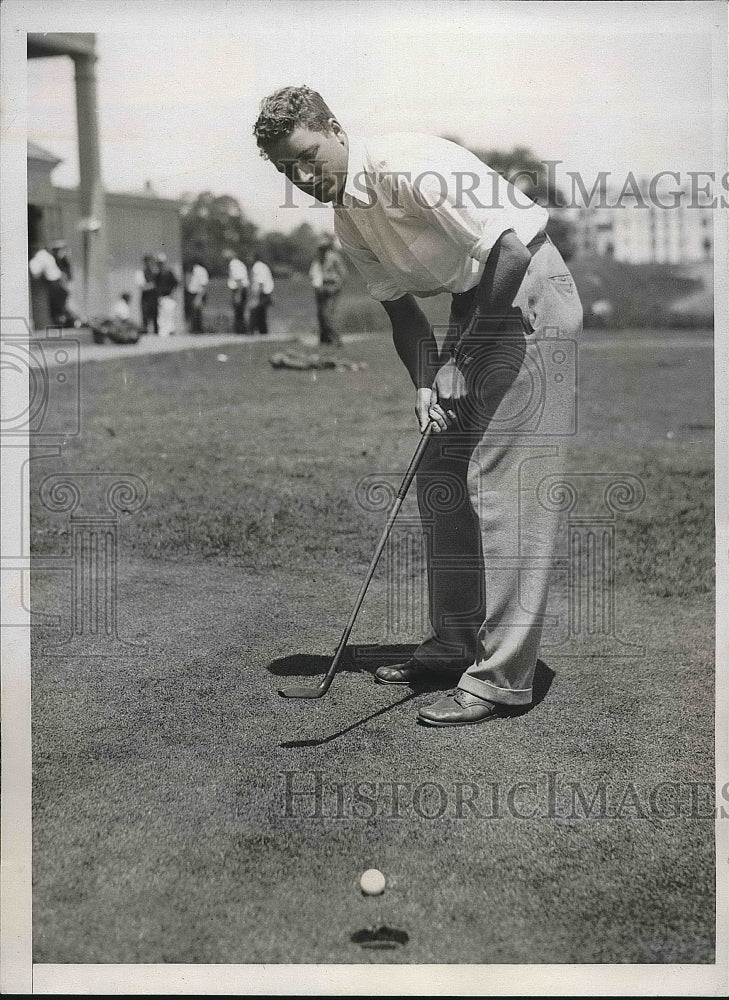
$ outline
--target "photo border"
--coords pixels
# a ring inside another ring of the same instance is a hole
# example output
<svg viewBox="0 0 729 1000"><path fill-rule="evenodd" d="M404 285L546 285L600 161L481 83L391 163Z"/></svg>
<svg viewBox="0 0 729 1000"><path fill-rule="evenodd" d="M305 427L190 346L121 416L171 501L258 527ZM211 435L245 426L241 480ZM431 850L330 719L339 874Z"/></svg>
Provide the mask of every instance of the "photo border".
<svg viewBox="0 0 729 1000"><path fill-rule="evenodd" d="M5 629L2 636L2 894L0 898L2 992L32 993L177 994L271 994L572 995L721 995L727 988L729 887L726 866L729 855L729 824L717 818L717 936L715 965L264 965L31 965L31 740L29 627ZM178 30L204 16L213 22L231 5L213 0L204 9L192 0L158 0L156 12L146 12L136 3L78 0L71 8L61 0L33 3L5 0L0 8L3 104L2 115L2 186L0 193L1 297L3 316L25 316L28 308L28 281L26 269L26 32L31 31L68 31L119 32L165 20L173 6ZM716 618L716 758L717 796L729 779L729 617L726 597L729 581L729 456L724 443L729 439L729 213L718 210L715 217L715 339L717 589ZM693 5L715 10L713 41L713 167L719 176L727 171L727 7L723 0L692 0ZM27 497L27 441L0 448L4 483L19 475ZM29 622L21 593L9 588L2 596L2 611ZM575 7L587 7L587 1L552 3L524 0L544 12L568 18ZM14 519L18 494L4 489L2 496L3 526ZM15 408L24 389L16 377L4 393L3 407ZM10 540L27 553L29 541L26 517L23 537ZM644 18L646 5L621 2L622 14L631 6ZM493 4L496 14L517 1ZM673 4L651 3L649 9L668 8ZM443 8L442 0L428 0L434 7ZM615 4L589 3L591 9ZM290 0L275 0L283 9Z"/></svg>

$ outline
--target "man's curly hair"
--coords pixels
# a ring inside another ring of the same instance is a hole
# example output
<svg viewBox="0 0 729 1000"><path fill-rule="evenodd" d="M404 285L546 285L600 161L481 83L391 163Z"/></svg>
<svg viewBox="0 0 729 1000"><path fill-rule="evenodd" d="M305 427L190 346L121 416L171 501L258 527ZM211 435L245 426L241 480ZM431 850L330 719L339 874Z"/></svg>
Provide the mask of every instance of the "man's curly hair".
<svg viewBox="0 0 729 1000"><path fill-rule="evenodd" d="M261 102L259 115L253 128L253 133L256 139L262 156L267 157L267 150L276 140L289 135L298 127L304 127L313 131L324 132L329 131L329 120L334 117L331 111L319 93L306 86L299 87L286 87L278 90Z"/></svg>

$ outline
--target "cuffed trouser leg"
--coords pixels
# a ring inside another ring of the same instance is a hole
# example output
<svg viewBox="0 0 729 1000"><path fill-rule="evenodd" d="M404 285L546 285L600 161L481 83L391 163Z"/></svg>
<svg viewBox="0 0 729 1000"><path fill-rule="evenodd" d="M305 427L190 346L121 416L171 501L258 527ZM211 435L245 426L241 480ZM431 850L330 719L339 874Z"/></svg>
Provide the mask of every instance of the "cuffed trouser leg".
<svg viewBox="0 0 729 1000"><path fill-rule="evenodd" d="M532 702L532 687L548 597L551 558L554 551L559 523L557 511L525 501L524 493L534 488L534 479L558 473L562 466L562 457L556 448L540 447L538 443L502 446L482 442L473 452L469 472L469 494L480 525L486 608L486 614L478 630L476 654L472 663L461 677L458 686L472 694L506 705L523 705Z"/></svg>
<svg viewBox="0 0 729 1000"><path fill-rule="evenodd" d="M536 501L538 481L562 472L564 449L574 419L575 377L575 337L581 331L582 309L566 265L551 243L545 243L534 255L514 304L517 321L511 329L488 337L480 355L485 364L477 378L480 394L474 391L461 426L471 427L468 433L452 429L433 437L418 477L418 494L427 550L431 624L434 634L413 654L420 660L439 658L455 665L461 655L466 661L458 686L469 693L506 705L530 704L559 522L557 507Z"/></svg>

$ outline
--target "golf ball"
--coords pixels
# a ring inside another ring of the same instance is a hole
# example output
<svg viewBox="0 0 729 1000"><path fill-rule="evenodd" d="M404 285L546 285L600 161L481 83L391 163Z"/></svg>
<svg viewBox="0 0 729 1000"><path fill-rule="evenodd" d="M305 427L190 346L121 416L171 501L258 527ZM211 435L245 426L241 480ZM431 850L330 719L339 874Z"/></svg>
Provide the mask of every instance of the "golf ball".
<svg viewBox="0 0 729 1000"><path fill-rule="evenodd" d="M361 891L366 895L379 895L384 892L386 885L385 877L382 872L376 869L368 869L361 875L360 882Z"/></svg>

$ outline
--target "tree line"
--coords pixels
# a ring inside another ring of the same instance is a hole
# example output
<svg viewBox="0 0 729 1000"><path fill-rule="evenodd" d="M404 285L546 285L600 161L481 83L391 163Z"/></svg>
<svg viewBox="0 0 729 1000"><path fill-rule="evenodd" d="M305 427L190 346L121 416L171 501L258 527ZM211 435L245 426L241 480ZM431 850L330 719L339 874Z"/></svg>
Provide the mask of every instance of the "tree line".
<svg viewBox="0 0 729 1000"><path fill-rule="evenodd" d="M281 276L295 271L307 272L315 253L318 235L306 222L287 234L274 231L262 232L246 215L238 200L230 195L216 195L208 190L196 195L182 195L181 204L182 251L185 262L199 258L213 277L221 277L227 275L227 262L223 252L229 248L241 259L250 258L254 252L259 252L275 273Z"/></svg>

